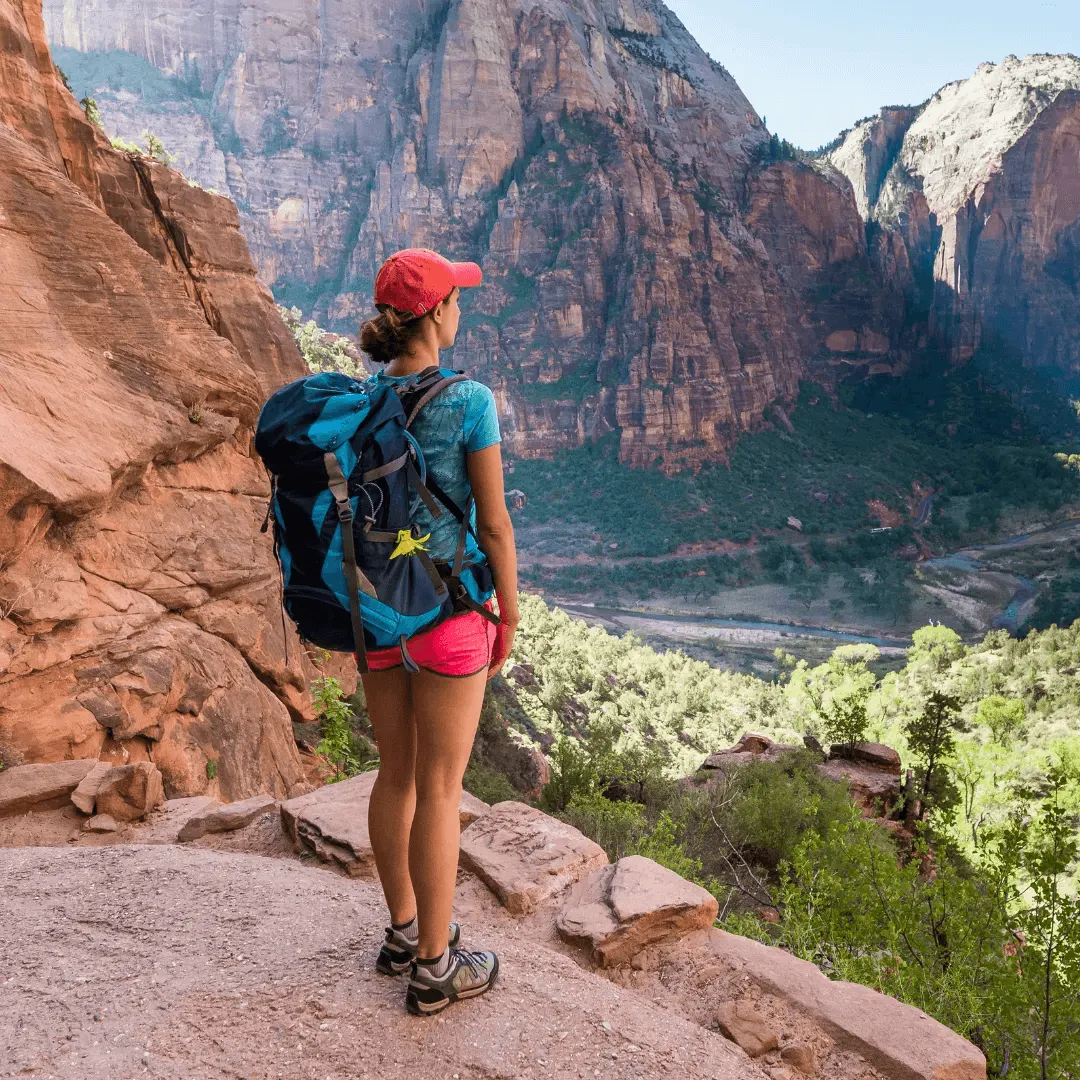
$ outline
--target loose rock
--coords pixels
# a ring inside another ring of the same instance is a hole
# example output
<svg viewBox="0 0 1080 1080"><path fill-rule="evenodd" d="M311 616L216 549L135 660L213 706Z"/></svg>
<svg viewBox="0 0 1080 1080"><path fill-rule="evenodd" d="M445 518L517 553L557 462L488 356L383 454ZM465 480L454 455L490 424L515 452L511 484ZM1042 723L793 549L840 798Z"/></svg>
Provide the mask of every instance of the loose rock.
<svg viewBox="0 0 1080 1080"><path fill-rule="evenodd" d="M82 813L93 814L97 792L103 778L114 766L109 762L98 761L78 785L71 795L71 801Z"/></svg>
<svg viewBox="0 0 1080 1080"><path fill-rule="evenodd" d="M704 889L682 878L670 870L642 856L629 856L592 874L574 887L557 919L557 930L565 940L589 944L597 962L606 967L628 963L646 946L655 942L675 940L694 930L712 925L718 912L717 900Z"/></svg>
<svg viewBox="0 0 1080 1080"><path fill-rule="evenodd" d="M604 850L572 827L524 804L504 801L495 805L464 832L461 838L461 864L486 882L510 912L519 916L528 914L545 901L593 870L608 864Z"/></svg>
<svg viewBox="0 0 1080 1080"><path fill-rule="evenodd" d="M278 802L273 796L261 795L246 800L221 806L212 807L189 818L180 830L177 839L181 842L187 842L211 833L219 833L237 830L244 827L266 812L276 807Z"/></svg>
<svg viewBox="0 0 1080 1080"><path fill-rule="evenodd" d="M46 764L34 764L15 766L0 771L0 817L21 814L35 810L57 809L66 804L71 794L97 763L93 760L70 760Z"/></svg>
<svg viewBox="0 0 1080 1080"><path fill-rule="evenodd" d="M105 814L100 814L92 817L84 823L83 830L87 832L98 833L109 833L116 832L118 828L118 823L111 815Z"/></svg>
<svg viewBox="0 0 1080 1080"><path fill-rule="evenodd" d="M901 1076L919 1080L986 1080L986 1063L983 1054L967 1040L919 1010L865 986L827 979L816 966L785 951L711 927L689 937L683 947L721 958L734 965L760 990L795 1008L831 1038L838 1048L859 1054L884 1076Z"/></svg>
<svg viewBox="0 0 1080 1080"><path fill-rule="evenodd" d="M784 1063L791 1066L799 1072L807 1076L812 1076L816 1074L818 1066L815 1051L810 1045L803 1043L794 1043L784 1047L781 1051L781 1058Z"/></svg>
<svg viewBox="0 0 1080 1080"><path fill-rule="evenodd" d="M716 1010L715 1019L723 1035L738 1045L751 1057L759 1057L778 1047L779 1041L775 1032L750 1002L740 1000L724 1003Z"/></svg>
<svg viewBox="0 0 1080 1080"><path fill-rule="evenodd" d="M109 815L118 821L131 821L140 819L150 811L164 802L164 793L161 773L155 765L149 762L136 763L112 768L100 781L95 802L97 813Z"/></svg>

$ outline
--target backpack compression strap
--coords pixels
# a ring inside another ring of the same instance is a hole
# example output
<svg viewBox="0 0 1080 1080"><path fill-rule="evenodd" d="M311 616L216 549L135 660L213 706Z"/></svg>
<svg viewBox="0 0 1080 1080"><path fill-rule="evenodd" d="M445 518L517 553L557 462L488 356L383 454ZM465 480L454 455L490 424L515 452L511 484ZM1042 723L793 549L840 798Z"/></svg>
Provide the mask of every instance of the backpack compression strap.
<svg viewBox="0 0 1080 1080"><path fill-rule="evenodd" d="M352 527L354 516L348 494L348 483L335 453L327 452L323 457L329 480L329 487L336 503L342 536L342 568L349 595L349 606L358 672L368 673L363 624L359 598L360 578L368 585L366 590L375 593L369 581L360 572L356 562L354 537Z"/></svg>
<svg viewBox="0 0 1080 1080"><path fill-rule="evenodd" d="M468 610L474 611L496 625L502 620L473 599L460 579L464 566L463 561L467 535L471 532L476 537L471 521L473 499L471 495L464 510L445 492L430 473L426 476L426 488L413 469L409 477L434 518L440 516L437 508L432 505L431 495L441 502L460 524L458 540L454 560L446 576L448 587L452 588L455 603ZM439 368L434 366L421 372L416 384L402 395L403 400L419 394L419 398L409 411L406 426L407 431L420 412L434 397L449 386L469 379L461 371L452 376L442 377Z"/></svg>

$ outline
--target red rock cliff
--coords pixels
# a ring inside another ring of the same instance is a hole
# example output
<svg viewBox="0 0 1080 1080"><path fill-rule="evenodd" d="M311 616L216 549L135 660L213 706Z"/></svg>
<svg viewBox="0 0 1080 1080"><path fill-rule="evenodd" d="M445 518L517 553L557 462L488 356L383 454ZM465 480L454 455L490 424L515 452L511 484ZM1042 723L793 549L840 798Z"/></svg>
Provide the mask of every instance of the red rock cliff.
<svg viewBox="0 0 1080 1080"><path fill-rule="evenodd" d="M226 183L241 207L244 229L266 280L342 327L369 314L372 279L380 261L395 248L422 243L483 260L489 282L470 305L456 360L496 389L509 448L518 454L543 454L618 430L623 460L638 464L695 462L722 455L740 434L759 424L772 402L790 402L811 361L890 364L898 359L880 303L865 294L868 258L851 189L839 172L791 163L767 169L769 134L729 73L709 59L659 0L409 0L392 6L363 4L314 7L271 1L179 4L171 0L93 0L76 6L45 0L51 40L80 50L124 48L203 89L201 101L140 108L104 86L99 95L107 124L129 136L151 126L208 182ZM851 292L859 299L845 311L827 301Z"/></svg>
<svg viewBox="0 0 1080 1080"><path fill-rule="evenodd" d="M302 360L255 273L230 202L189 186L177 173L114 151L60 83L46 47L39 0L0 0L0 261L5 269L0 281L0 757L6 764L99 756L119 762L151 759L161 768L170 797L212 791L231 799L266 790L285 795L303 782L289 712L299 712L307 677L292 630L286 662L276 571L267 539L259 531L269 491L250 446L260 401L272 387L303 372Z"/></svg>
<svg viewBox="0 0 1080 1080"><path fill-rule="evenodd" d="M942 335L955 361L965 361L983 344L1024 366L1041 366L1053 375L1075 376L1080 369L1080 60L1073 56L1034 55L981 66L971 78L944 87L919 109L888 110L853 127L830 155L831 162L851 179L862 214L880 226L880 246L889 253L883 266L898 286L920 293L932 311L932 327Z"/></svg>

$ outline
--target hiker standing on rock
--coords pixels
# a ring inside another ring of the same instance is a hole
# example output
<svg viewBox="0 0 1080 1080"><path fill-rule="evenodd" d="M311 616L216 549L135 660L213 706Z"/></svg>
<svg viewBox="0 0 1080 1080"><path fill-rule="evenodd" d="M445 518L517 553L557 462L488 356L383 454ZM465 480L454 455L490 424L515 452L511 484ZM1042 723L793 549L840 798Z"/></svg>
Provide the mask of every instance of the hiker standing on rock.
<svg viewBox="0 0 1080 1080"><path fill-rule="evenodd" d="M518 619L515 544L505 500L495 400L488 388L438 364L440 349L453 346L459 325L459 289L478 286L483 274L475 263L452 263L431 250L411 249L392 256L381 268L374 289L379 315L361 326L360 345L384 370L364 381L336 371L314 373L278 389L261 410L254 443L274 481L264 531L273 520L275 552L281 565L284 606L303 638L323 649L354 652L380 754L380 769L370 798L368 830L392 922L375 966L392 976L412 969L405 1005L416 1014L436 1013L457 999L483 994L499 973L495 954L459 949L459 928L450 922L459 850L459 801L488 679L498 672L509 655Z"/></svg>
<svg viewBox="0 0 1080 1080"><path fill-rule="evenodd" d="M410 1012L430 1015L458 999L482 994L495 983L499 961L492 952L470 952L458 947L459 927L450 921L458 862L462 780L471 752L487 682L508 658L518 619L515 541L504 494L498 420L492 391L478 382L459 378L423 403L410 426L427 468L426 486L437 499L436 510L465 508L466 521L460 524L453 512L434 515L425 500L416 511L414 532L445 579L454 568L476 589L463 592L464 609L395 647L368 652L363 687L380 755L379 773L370 798L368 830L392 923L376 963L380 973L398 974L412 968L405 1002ZM459 325L459 289L480 285L481 267L470 263L452 263L431 251L409 249L390 257L377 276L374 299L380 314L362 326L359 345L382 369L376 380L403 390L438 367L439 351L454 344ZM493 625L491 599L477 606L489 570L498 599L499 622ZM439 369L441 378L454 378L455 372ZM474 567L471 581L460 568Z"/></svg>

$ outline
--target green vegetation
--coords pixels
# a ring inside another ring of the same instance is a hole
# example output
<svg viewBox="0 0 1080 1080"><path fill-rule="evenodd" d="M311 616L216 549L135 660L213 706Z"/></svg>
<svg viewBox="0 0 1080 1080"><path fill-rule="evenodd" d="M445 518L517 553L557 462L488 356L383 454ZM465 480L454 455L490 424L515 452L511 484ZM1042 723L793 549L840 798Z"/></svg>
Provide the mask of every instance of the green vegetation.
<svg viewBox="0 0 1080 1080"><path fill-rule="evenodd" d="M172 163L174 157L166 149L161 139L155 134L145 129L141 135L143 145L117 137L110 138L111 145L117 149L137 157L143 157L168 165Z"/></svg>
<svg viewBox="0 0 1080 1080"><path fill-rule="evenodd" d="M919 529L920 538L939 552L992 538L1004 514L1050 515L1080 500L1080 474L1055 459L1055 446L1070 443L1075 419L1038 390L1022 394L1023 410L1009 394L994 389L988 362L974 363L950 374L926 372L912 379L876 378L844 388L836 400L811 383L803 385L789 432L780 427L744 436L732 450L728 461L670 474L620 464L618 434L547 460L516 461L514 483L530 500L517 519L524 539L550 529L575 530L581 538L560 553L605 556L616 549L620 565L525 566L524 581L560 597L602 597L611 602L666 594L697 603L724 589L759 579L785 585L793 602L809 608L827 590L834 574L842 578L847 608L896 622L907 613L912 593L905 586L918 547L909 525L871 535L883 512L911 521L925 492L935 493L931 521ZM1039 628L1080 616L1080 571L1048 583L1032 624ZM651 563L627 561L673 553L682 545L725 539L744 546L722 568L713 558L665 564L662 576ZM785 528L789 515L802 522L802 539ZM557 382L542 390L547 395L562 388Z"/></svg>
<svg viewBox="0 0 1080 1080"><path fill-rule="evenodd" d="M81 99L80 104L88 121L92 124L103 129L104 125L96 100L93 97L85 96Z"/></svg>
<svg viewBox="0 0 1080 1080"><path fill-rule="evenodd" d="M363 711L357 712L356 703L345 698L340 683L333 677L322 677L312 687L312 698L319 717L321 739L316 750L336 768L330 782L338 781L378 767L378 755L373 743L362 733L367 714Z"/></svg>
<svg viewBox="0 0 1080 1080"><path fill-rule="evenodd" d="M928 537L946 544L979 532L949 515L949 501L984 493L1000 507L1037 506L1049 512L1080 496L1080 479L1055 462L1052 449L1010 436L1018 415L1007 400L983 390L962 371L948 377L956 381L921 414L909 413L896 402L893 409L873 412L832 401L817 386L804 385L793 417L794 435L775 428L743 437L732 451L729 464L706 465L696 474L685 471L670 475L619 464L617 436L556 456L555 461L517 461L515 482L530 496L522 521L527 525L577 521L596 529L605 541L620 542L620 556L664 554L685 543L722 538L740 542L782 529L789 514L801 519L805 535L846 534L878 524L867 505L872 499L907 515L915 483L939 493ZM862 546L858 559L896 544L896 535L880 541L851 537L848 542Z"/></svg>
<svg viewBox="0 0 1080 1080"><path fill-rule="evenodd" d="M336 371L358 378L367 378L367 373L359 359L357 351L349 339L324 331L313 319L304 321L302 311L296 307L287 308L279 306L278 311L296 341L298 347L309 369L314 372L327 371Z"/></svg>
<svg viewBox="0 0 1080 1080"><path fill-rule="evenodd" d="M987 1054L991 1076L1066 1077L1080 1069L1080 990L1074 978L1080 959L1078 831L1080 827L1080 625L1030 634L1021 641L997 631L970 649L947 627L929 626L916 632L903 669L877 677L873 646L844 646L816 667L780 656L782 675L775 683L718 671L677 653L658 654L635 640L587 627L530 596L522 596L522 623L508 676L497 692L499 715L517 739L545 746L553 776L538 801L604 845L611 858L640 852L709 888L718 898L725 927L786 947L836 978L854 979L920 1007L974 1040ZM894 745L913 776L893 816L909 830L897 838L854 808L846 789L819 773L818 738L827 745L867 739ZM808 747L768 760L691 777L708 752L729 745L747 730ZM496 792L490 762L474 773Z"/></svg>

